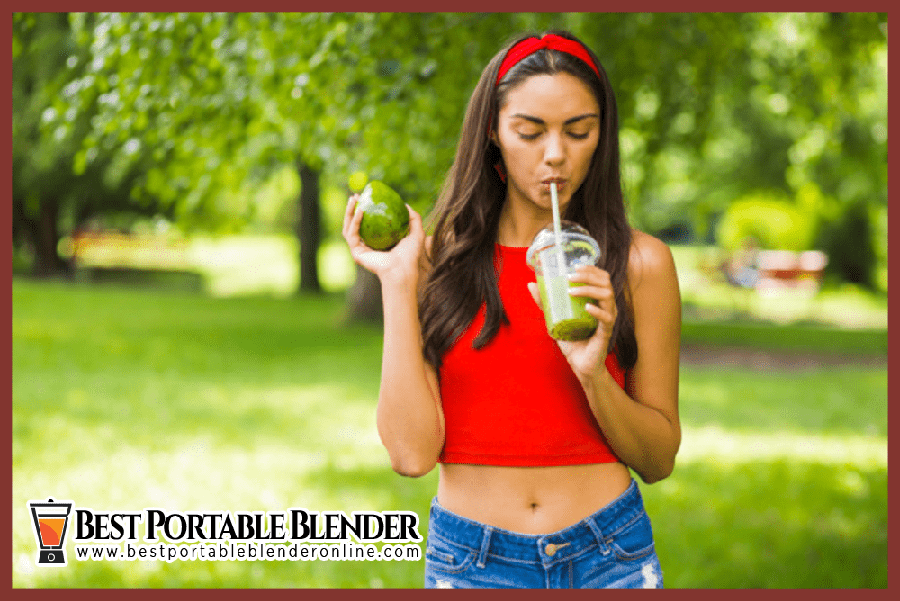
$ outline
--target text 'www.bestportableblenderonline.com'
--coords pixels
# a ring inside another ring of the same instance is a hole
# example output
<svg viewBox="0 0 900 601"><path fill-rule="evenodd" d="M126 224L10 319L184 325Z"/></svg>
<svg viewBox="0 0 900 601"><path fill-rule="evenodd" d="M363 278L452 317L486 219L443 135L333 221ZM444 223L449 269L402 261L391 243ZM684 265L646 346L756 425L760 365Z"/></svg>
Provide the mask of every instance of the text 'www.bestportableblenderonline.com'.
<svg viewBox="0 0 900 601"><path fill-rule="evenodd" d="M75 556L78 561L418 561L422 558L417 514L408 511L354 512L349 516L341 511L316 512L293 508L286 512L168 512L153 507L141 512L99 512L84 507L74 511ZM139 542L141 524L144 528L143 542Z"/></svg>
<svg viewBox="0 0 900 601"><path fill-rule="evenodd" d="M80 561L304 561L421 561L421 548L415 544L383 544L380 549L375 544L365 544L349 541L327 544L244 542L227 542L178 544L164 543L147 544L127 542L119 544L112 543L100 544L75 544L75 556Z"/></svg>

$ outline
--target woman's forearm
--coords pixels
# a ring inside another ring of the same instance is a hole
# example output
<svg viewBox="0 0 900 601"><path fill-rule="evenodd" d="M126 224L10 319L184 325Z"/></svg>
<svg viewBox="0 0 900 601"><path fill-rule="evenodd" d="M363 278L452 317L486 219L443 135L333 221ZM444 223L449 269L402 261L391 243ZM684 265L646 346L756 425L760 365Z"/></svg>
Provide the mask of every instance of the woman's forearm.
<svg viewBox="0 0 900 601"><path fill-rule="evenodd" d="M616 455L629 467L639 474L645 482L650 483L664 479L671 474L681 439L680 426L677 420L672 420L661 411L632 399L615 381L604 368L597 376L581 379L591 408L600 428Z"/></svg>
<svg viewBox="0 0 900 601"><path fill-rule="evenodd" d="M660 241L637 231L628 275L635 337L639 351L637 360L629 370L627 383L624 389L616 383L601 361L583 362L584 369L577 372L597 422L616 454L648 483L659 481L671 474L681 440L678 406L681 305L676 270L670 250Z"/></svg>
<svg viewBox="0 0 900 601"><path fill-rule="evenodd" d="M418 317L415 284L382 282L382 294L384 306L384 334L381 383L376 419L379 435L390 456L393 469L404 475L416 477L429 472L435 465L444 441L444 427L436 380L432 368L426 364L422 352L421 329Z"/></svg>

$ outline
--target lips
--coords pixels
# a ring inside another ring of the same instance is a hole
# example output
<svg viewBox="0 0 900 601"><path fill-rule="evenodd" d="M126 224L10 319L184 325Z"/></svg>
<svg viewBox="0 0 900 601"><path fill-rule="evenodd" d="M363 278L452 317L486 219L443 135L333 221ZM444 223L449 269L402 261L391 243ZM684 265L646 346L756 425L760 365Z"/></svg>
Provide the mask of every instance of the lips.
<svg viewBox="0 0 900 601"><path fill-rule="evenodd" d="M549 178L542 181L542 186L545 190L549 191L552 183L556 183L557 187L557 191L560 191L566 186L567 180L563 178Z"/></svg>

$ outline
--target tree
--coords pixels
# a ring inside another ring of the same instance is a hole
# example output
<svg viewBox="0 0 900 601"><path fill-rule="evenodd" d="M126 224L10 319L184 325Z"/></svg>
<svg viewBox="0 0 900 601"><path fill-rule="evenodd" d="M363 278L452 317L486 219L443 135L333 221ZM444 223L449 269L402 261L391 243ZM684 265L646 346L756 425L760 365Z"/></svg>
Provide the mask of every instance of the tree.
<svg viewBox="0 0 900 601"><path fill-rule="evenodd" d="M467 17L438 15L422 18L390 14L339 15L335 14L109 14L90 19L75 15L76 29L91 58L89 70L82 79L81 105L73 104L76 114L84 111L91 97L88 82L107 80L111 88L93 132L84 142L88 164L109 152L127 164L121 149L131 139L159 149L140 191L161 198L182 222L246 217L251 207L222 206L222 188L260 179L282 164L297 164L301 182L298 231L301 243L301 290L318 290L315 266L320 224L317 191L320 174L346 178L348 168L363 166L374 176L389 181L414 203L433 198L438 178L429 166L445 163L426 160L438 136L449 156L449 136L444 121L409 119L411 110L420 115L428 106L453 106L460 115L465 103L438 102L445 88L424 85L436 67L427 45L408 49L396 41L429 39L427 34ZM393 160L385 167L386 148L390 148Z"/></svg>
<svg viewBox="0 0 900 601"><path fill-rule="evenodd" d="M70 267L57 251L61 235L96 215L113 209L153 215L159 209L151 202L138 203L130 196L130 188L141 175L143 155L127 150L133 154L130 166L125 166L107 156L98 157L89 169L74 170L73 166L82 151L82 140L92 128L92 120L98 113L98 94L93 94L85 103L84 110L76 115L64 101L75 93L72 84L85 69L86 54L75 44L67 15L50 13L13 13L13 235L14 243L26 246L34 256L33 270L36 275L50 276L68 273Z"/></svg>
<svg viewBox="0 0 900 601"><path fill-rule="evenodd" d="M334 46L346 37L348 16L323 14L103 14L94 19L75 16L76 28L92 59L82 82L109 80L112 96L85 142L85 153L98 148L93 157L111 153L127 162L120 149L124 140L139 140L160 149L140 191L164 199L182 224L212 226L219 223L249 219L253 208L247 203L232 203L224 192L259 183L284 164L296 165L301 184L296 230L300 238L301 291L319 292L316 264L320 227L318 183L323 169L334 157L333 148L345 143L350 132L335 116L329 99L345 92L346 80L337 79L328 60ZM74 111L84 111L91 97L85 86Z"/></svg>
<svg viewBox="0 0 900 601"><path fill-rule="evenodd" d="M815 184L837 219L852 202L886 203L886 71L877 63L886 45L884 14L462 14L447 13L137 14L71 15L77 46L69 51L84 68L53 85L75 92L63 95L55 113L89 125L73 161L77 172L135 173L127 182L137 203L166 210L183 224L239 223L252 218L254 207L234 191L254 186L283 165L294 165L302 182L297 214L304 291L318 289L314 258L323 232L317 187L342 185L352 171L362 170L396 188L417 210L428 213L452 161L465 104L484 65L506 39L524 30L570 29L597 50L618 92L625 183L635 225L655 233L679 220L698 223L701 235L733 199L759 189L776 189L795 195ZM377 288L360 276L359 313L377 313Z"/></svg>
<svg viewBox="0 0 900 601"><path fill-rule="evenodd" d="M872 212L885 209L887 201L887 131L886 16L873 13L834 14L803 13L743 15L746 42L726 63L743 66L723 78L711 132L692 161L681 172L694 183L693 190L678 190L676 185L658 188L663 194L670 191L683 197L682 205L699 219L716 217L734 200L748 194L773 192L794 198L798 209L814 218L818 232L814 244L832 257L827 270L844 280L872 286L876 255L870 222ZM679 181L669 173L669 181Z"/></svg>

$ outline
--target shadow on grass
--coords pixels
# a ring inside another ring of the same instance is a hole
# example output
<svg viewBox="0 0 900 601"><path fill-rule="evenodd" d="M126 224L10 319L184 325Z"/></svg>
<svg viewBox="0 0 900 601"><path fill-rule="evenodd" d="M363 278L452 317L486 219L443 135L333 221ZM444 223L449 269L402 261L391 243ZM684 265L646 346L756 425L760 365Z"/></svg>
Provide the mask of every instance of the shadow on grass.
<svg viewBox="0 0 900 601"><path fill-rule="evenodd" d="M883 588L887 586L887 469L866 470L852 466L830 466L792 461L756 462L727 466L709 462L676 467L674 476L656 485L643 487L647 508L653 523L666 586L672 588Z"/></svg>
<svg viewBox="0 0 900 601"><path fill-rule="evenodd" d="M807 434L887 436L887 368L850 367L806 372L771 371L767 373L753 372L736 366L728 370L683 366L681 370L679 405L682 422L694 426L713 425L740 431L765 432L773 430Z"/></svg>
<svg viewBox="0 0 900 601"><path fill-rule="evenodd" d="M21 286L14 323L14 449L45 448L48 422L61 421L56 433L95 430L110 438L153 448L199 437L230 443L241 439L250 444L263 438L294 444L298 436L328 438L328 429L309 427L317 419L340 425L344 412L372 418L380 374L381 330L377 327L340 327L340 305L334 298L260 299L220 300L176 294L163 295L116 289L98 291L77 286L32 288Z"/></svg>

